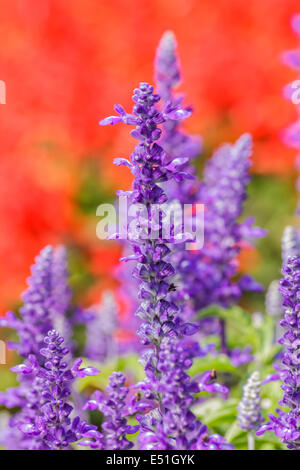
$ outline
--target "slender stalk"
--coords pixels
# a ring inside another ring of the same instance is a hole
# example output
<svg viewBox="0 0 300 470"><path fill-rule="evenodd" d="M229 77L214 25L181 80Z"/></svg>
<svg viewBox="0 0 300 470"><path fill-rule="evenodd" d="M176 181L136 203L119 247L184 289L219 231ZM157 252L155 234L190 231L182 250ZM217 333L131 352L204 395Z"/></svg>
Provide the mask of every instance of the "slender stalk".
<svg viewBox="0 0 300 470"><path fill-rule="evenodd" d="M248 450L255 450L255 436L254 432L250 431L248 433Z"/></svg>
<svg viewBox="0 0 300 470"><path fill-rule="evenodd" d="M224 319L221 319L220 322L220 335L221 345L220 350L221 348L221 353L226 354L228 354L229 350L228 349L226 335L226 324Z"/></svg>

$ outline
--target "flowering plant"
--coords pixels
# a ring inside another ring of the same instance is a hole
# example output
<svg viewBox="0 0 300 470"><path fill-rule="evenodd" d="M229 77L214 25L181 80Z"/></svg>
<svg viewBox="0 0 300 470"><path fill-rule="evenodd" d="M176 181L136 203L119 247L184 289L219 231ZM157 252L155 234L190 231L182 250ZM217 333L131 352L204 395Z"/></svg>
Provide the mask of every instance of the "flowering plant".
<svg viewBox="0 0 300 470"><path fill-rule="evenodd" d="M193 162L203 149L202 138L187 133L183 122L192 115L192 107L184 104L184 97L174 91L181 78L174 34L167 31L159 44L155 62L156 87L142 81L133 91L133 109L129 113L119 104L114 106L116 114L102 119L99 125L104 126L122 123L134 127L129 133L138 142L129 158L116 158L114 164L128 168L133 176L132 189L118 191L117 196L126 199L129 211L134 212L135 218L110 235L109 239L119 240L124 232L122 264L118 273L119 289L128 301L127 324L119 316L118 291L105 292L100 305L86 309L75 304L69 284L66 248L46 246L35 260L19 312L9 312L0 321L1 328L17 333L18 341L9 341L9 347L23 359L10 370L18 375L18 382L0 393L0 405L10 411L0 413L4 425L0 433L0 445L9 449L58 450L85 447L102 450L212 450L300 448L299 387L299 318L300 244L297 229L287 226L282 237L283 279L272 283L266 297L266 314L246 311L239 303L246 292L261 293L263 288L254 278L242 271L238 258L246 247L253 247L256 239L268 235L264 229L253 226L253 217L245 217L244 208L250 176L252 137L245 133L234 143L221 145L206 163L200 180ZM204 206L203 246L199 246L193 228L197 220L199 203ZM287 63L298 68L299 52L286 54ZM131 341L123 343L118 338L119 330L130 332ZM187 204L190 211L176 213L177 208ZM299 16L293 20L294 29L299 33ZM169 234L163 230L166 218L169 222ZM79 328L84 332L84 339L75 336ZM282 408L274 415L277 401ZM279 326L286 330L281 336Z"/></svg>

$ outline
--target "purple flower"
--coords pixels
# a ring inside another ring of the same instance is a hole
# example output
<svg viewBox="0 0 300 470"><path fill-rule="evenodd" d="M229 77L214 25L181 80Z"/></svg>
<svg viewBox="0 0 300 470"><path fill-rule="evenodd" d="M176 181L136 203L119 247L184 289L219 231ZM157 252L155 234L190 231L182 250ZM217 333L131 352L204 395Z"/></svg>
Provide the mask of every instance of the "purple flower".
<svg viewBox="0 0 300 470"><path fill-rule="evenodd" d="M179 183L175 181L169 181L165 188L169 200L176 199L183 203L192 203L196 192L197 183L194 180L195 170L191 163L194 158L201 153L202 147L201 139L197 136L191 136L181 130L181 120L177 120L167 119L163 124L164 133L159 143L167 154L173 157L185 158L186 162L181 168L193 178L187 179ZM171 31L167 31L162 37L156 52L155 67L155 79L158 92L164 104L168 105L171 103L177 105L182 103L184 97L174 94L174 90L180 81L181 77L179 62L177 55L177 46L175 36ZM186 107L185 111L191 114L191 107ZM186 118L187 114L182 113L182 119Z"/></svg>
<svg viewBox="0 0 300 470"><path fill-rule="evenodd" d="M298 72L300 69L300 52L298 48L297 50L293 50L284 52L282 57L285 64L292 68L296 69ZM300 33L299 22L300 14L296 14L292 16L291 23L292 28L296 34L300 37Z"/></svg>
<svg viewBox="0 0 300 470"><path fill-rule="evenodd" d="M154 405L155 400L159 402L159 406L153 409L143 416L136 415L141 427L138 439L140 447L147 450L156 449L168 450L175 449L209 449L214 450L218 448L225 450L233 448L220 435L209 436L207 429L195 416L191 411L191 407L195 402L194 394L204 391L211 393L220 393L227 396L228 390L224 387L216 383L216 376L215 371L206 373L199 379L192 380L186 371L192 364L194 357L199 355L199 346L195 343L191 344L179 343L176 337L164 338L161 344L157 365L158 377L154 373L154 366L148 372L148 380L143 383L144 395Z"/></svg>
<svg viewBox="0 0 300 470"><path fill-rule="evenodd" d="M11 419L10 426L17 429L22 436L22 448L28 449L51 450L66 449L70 448L70 444L79 440L88 432L95 428L88 425L77 417L71 421L70 415L73 409L69 401L73 382L76 376L95 375L100 371L93 368L79 369L79 363L75 364L73 368L69 369L65 357L69 351L63 345L64 339L54 330L50 330L44 339L44 347L40 349L40 354L45 360L44 365L40 365L36 356L31 353L23 364L12 367L12 371L30 378L30 384L25 391L24 398L25 404L20 412Z"/></svg>
<svg viewBox="0 0 300 470"><path fill-rule="evenodd" d="M193 353L186 356L181 346L181 338L186 335L193 335L198 328L190 323L184 323L172 298L175 270L169 259L174 241L172 232L169 240L164 239L161 222L161 217L157 216L157 205L167 201L167 196L160 184L171 180L182 181L187 175L181 171L180 164L172 165L172 161L157 142L162 133L158 126L170 119L179 119L186 114L180 112L180 106L166 104L161 112L155 107L160 98L153 93L153 87L145 83L141 83L139 88L134 90L133 100L135 103L132 115L136 117L136 129L130 134L140 142L128 161L124 162L134 175L133 190L126 194L131 203L142 203L147 210L148 220L140 218L138 237L132 237L133 256L128 255L127 260L135 260L134 276L138 279L140 286L138 295L140 302L136 315L143 321L137 333L141 341L147 348L142 358L146 374L146 380L140 385L145 399L152 403L152 411L139 419L142 431L139 438L142 447L148 447L150 438L152 448L186 448L183 443L189 438L191 445L197 445L202 424L197 420L189 408L193 401L192 393L201 391L198 385L190 381L184 370L192 365L192 358L195 351L199 352L199 348L190 343ZM149 219L151 226L155 225L157 238L149 237ZM191 437L185 436L185 430L191 429ZM208 381L203 381L202 386L209 386ZM109 122L105 120L101 124L112 123L111 117ZM127 116L123 115L122 121L125 122ZM149 429L150 423L154 427Z"/></svg>
<svg viewBox="0 0 300 470"><path fill-rule="evenodd" d="M241 222L237 221L242 213L244 201L246 200L246 187L249 181L250 156L252 149L252 138L247 134L243 134L234 145L225 144L217 150L205 168L203 182L199 190L198 198L206 207L205 220L204 246L200 253L195 256L191 252L189 262L184 262L184 274L192 273L186 281L188 293L193 300L196 309L202 308L210 304L217 303L225 307L234 303L240 298L242 291L248 288L252 290L261 290L258 285L253 283L249 278L246 282L243 278L237 282L232 281L237 272L236 258L240 251L242 242L263 235L264 231L251 227L252 219Z"/></svg>
<svg viewBox="0 0 300 470"><path fill-rule="evenodd" d="M116 356L118 349L114 336L117 326L117 304L113 292L107 291L104 292L100 306L96 307L97 311L94 315L92 320L87 323L86 337L85 356L93 360L101 362ZM91 307L91 311L95 311L95 308Z"/></svg>
<svg viewBox="0 0 300 470"><path fill-rule="evenodd" d="M204 246L200 252L187 252L184 244L178 245L172 259L173 264L179 278L179 286L173 297L176 303L184 304L183 313L185 317L193 315L200 309L214 303L227 306L238 301L244 291L261 291L262 287L249 276L242 276L238 282L232 280L238 272L236 258L242 244L250 239L264 235L265 231L251 226L253 221L249 219L242 223L237 222L242 213L243 203L246 198L245 188L249 180L250 157L252 144L251 137L245 134L233 145L224 145L215 154L205 169L203 182L200 186L196 181L187 179L179 183L174 180L162 184L169 199L177 199L182 203L200 202L205 204L205 223ZM158 91L164 102L182 103L182 97L174 95L174 89L180 81L180 69L176 51L176 41L173 32L165 32L157 50L155 65L155 75ZM173 156L179 155L188 158L182 170L194 177L194 169L190 161L199 154L200 146L199 139L183 134L180 128L180 121L167 121L163 123L164 132L159 142L166 152ZM211 320L211 332L220 334L223 339L222 352L228 353L223 324L217 325ZM191 299L188 306L186 299Z"/></svg>
<svg viewBox="0 0 300 470"><path fill-rule="evenodd" d="M69 277L67 257L67 252L65 246L59 246L54 250L54 254L52 274L52 287L53 305L52 309L53 325L56 330L64 337L65 343L71 351L74 347L72 343L72 329L73 325L70 316L72 293L69 283Z"/></svg>
<svg viewBox="0 0 300 470"><path fill-rule="evenodd" d="M252 351L250 346L247 346L243 349L237 347L231 350L228 350L228 354L230 358L233 365L237 367L251 362L254 360L254 356L252 355Z"/></svg>
<svg viewBox="0 0 300 470"><path fill-rule="evenodd" d="M293 102L297 106L298 117L297 121L292 124L287 128L286 128L282 134L282 139L285 144L298 150L297 163L297 169L299 172L300 166L300 105L299 97L300 83L299 78L284 88L284 93L285 97ZM300 69L300 46L298 49L285 52L282 57L284 63L299 73ZM300 39L299 19L300 15L299 14L292 15L291 24L292 28ZM300 180L298 177L297 186L298 194L300 191ZM300 207L298 202L297 214L300 215Z"/></svg>
<svg viewBox="0 0 300 470"><path fill-rule="evenodd" d="M70 307L72 294L68 282L68 274L65 248L61 246L54 250L51 246L46 246L36 258L35 263L31 269L31 276L27 279L28 287L22 296L24 304L19 311L21 320L13 312L8 312L7 316L0 320L0 326L15 329L21 342L9 343L11 348L17 350L21 356L26 357L30 354L38 355L45 335L51 329L55 326L61 334L65 334L68 345L71 346L71 324L67 316Z"/></svg>
<svg viewBox="0 0 300 470"><path fill-rule="evenodd" d="M203 181L197 193L197 200L205 205L204 222L204 245L200 251L184 251L175 254L174 263L179 279L176 297L178 303L186 304L187 298L189 303L189 310L185 308L187 315L194 315L201 309L213 304L218 304L223 307L227 307L235 303L241 298L243 291L261 291L262 287L249 276L243 276L237 279L238 271L237 257L243 244L249 244L250 240L264 235L264 231L256 227L252 227L253 219L246 219L243 223L239 221L243 211L243 206L246 199L246 187L250 179L249 172L252 147L252 140L250 135L244 134L233 145L225 144L216 151L205 167ZM212 334L219 334L221 338L221 352L228 354L225 331L225 321L216 322L213 318L200 320L201 330L205 327Z"/></svg>
<svg viewBox="0 0 300 470"><path fill-rule="evenodd" d="M164 182L164 177L160 185L167 196L169 201L175 199L184 203L188 203L193 201L198 183L194 179L195 170L190 162L201 152L201 139L195 136L191 136L182 130L182 122L191 112L191 108L187 107L183 109L178 107L182 102L182 97L174 94L174 89L180 80L180 71L179 62L176 49L176 40L174 34L169 31L164 34L157 49L155 64L155 79L158 92L161 97L162 105L164 111L169 111L168 115L164 112L163 132L159 140L159 144L165 152L168 163L167 168L178 173L185 173L187 177L184 179L169 179ZM127 301L132 313L136 309L138 300L135 294L138 290L137 281L134 279L130 280L131 268L125 265L119 270L119 278L121 278L121 293ZM138 327L136 322L132 317L127 320L125 327L134 330ZM117 159L116 164L123 164L132 168L129 162L124 159ZM128 246L124 242L124 257L128 256ZM136 341L132 340L131 345L135 350L139 349ZM178 249L181 250L185 248L181 245ZM176 111L170 111L173 107Z"/></svg>
<svg viewBox="0 0 300 470"><path fill-rule="evenodd" d="M94 432L94 430L85 434L88 439L81 442L81 445L89 446L94 449L107 450L127 450L133 447L133 443L126 438L126 434L131 434L137 432L139 426L131 426L127 424L127 411L126 398L128 394L128 388L124 386L126 378L121 372L114 372L109 379L109 384L106 389L106 394L96 391L90 400L86 404L84 409L89 410L99 410L104 416L104 421L101 428L101 432Z"/></svg>
<svg viewBox="0 0 300 470"><path fill-rule="evenodd" d="M45 335L53 326L52 310L53 306L53 286L52 277L54 258L53 247L47 246L41 251L40 255L36 258L36 262L31 269L32 274L27 281L29 286L22 296L24 302L24 306L20 308L21 321L14 313L9 312L6 317L0 320L0 326L11 328L16 330L20 339L20 343L10 343L11 348L16 349L21 356L26 357L30 354L38 354Z"/></svg>
<svg viewBox="0 0 300 470"><path fill-rule="evenodd" d="M162 37L156 52L155 65L155 78L157 85L158 93L164 101L172 101L172 91L179 83L181 79L181 76L178 58L176 52L177 45L173 31L166 31Z"/></svg>
<svg viewBox="0 0 300 470"><path fill-rule="evenodd" d="M300 243L298 234L295 228L291 226L286 226L283 232L282 239L282 259L283 265L285 265L289 257L300 256Z"/></svg>
<svg viewBox="0 0 300 470"><path fill-rule="evenodd" d="M178 308L170 299L170 294L172 287L172 278L175 274L173 266L167 259L170 252L167 241L162 238L160 229L161 225L159 220L158 239L149 238L149 227L144 227L138 239L134 238L133 245L134 257L130 256L126 259L134 259L138 261L133 275L140 281L139 298L141 302L137 314L145 322L139 327L138 335L144 345L153 345L158 348L162 338L173 334L178 335L179 321L177 314ZM167 201L167 196L158 183L179 177L183 178L179 169L170 167L168 158L163 150L156 142L162 133L157 125L166 121L165 112L159 112L155 106L159 100L159 96L153 93L153 87L145 83L141 83L139 88L135 89L133 99L134 103L133 114L137 120L136 129L130 133L140 141L131 155L131 161L129 166L134 176L133 190L128 196L131 203L143 203L147 210L152 223L156 221L157 214L152 208Z"/></svg>
<svg viewBox="0 0 300 470"><path fill-rule="evenodd" d="M283 269L284 278L280 281L280 289L283 299L284 316L280 324L286 331L278 342L283 345L284 349L281 361L281 368L278 372L282 381L283 399L278 403L289 411L277 410L277 416L269 415L269 422L261 427L257 433L259 435L268 430L272 430L289 449L300 449L300 443L299 418L300 414L299 371L299 355L300 333L299 299L300 285L300 257L293 257L288 259L287 263Z"/></svg>

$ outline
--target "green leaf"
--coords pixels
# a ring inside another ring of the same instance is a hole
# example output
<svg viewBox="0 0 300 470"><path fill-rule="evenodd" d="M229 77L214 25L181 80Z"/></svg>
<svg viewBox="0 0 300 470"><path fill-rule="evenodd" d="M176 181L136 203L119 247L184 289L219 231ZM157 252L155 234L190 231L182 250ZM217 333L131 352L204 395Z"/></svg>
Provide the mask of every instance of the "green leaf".
<svg viewBox="0 0 300 470"><path fill-rule="evenodd" d="M238 421L235 420L227 430L227 431L224 437L225 437L228 442L232 442L233 441L237 438L244 434L244 432L240 427Z"/></svg>
<svg viewBox="0 0 300 470"><path fill-rule="evenodd" d="M197 318L201 318L205 317L214 316L225 320L228 340L229 344L233 347L243 347L246 345L251 345L253 349L257 350L258 341L257 332L254 326L252 325L251 316L248 312L237 306L232 307L228 309L224 309L218 306L213 306L202 310L197 314Z"/></svg>
<svg viewBox="0 0 300 470"><path fill-rule="evenodd" d="M209 399L202 403L196 406L193 411L197 417L201 419L207 426L212 427L219 426L225 423L232 423L236 418L236 409L238 402L234 399L223 401L217 398L212 398L214 399Z"/></svg>
<svg viewBox="0 0 300 470"><path fill-rule="evenodd" d="M114 371L121 371L126 375L131 376L134 381L138 382L144 378L144 371L141 365L138 361L138 356L134 354L129 354L108 362L100 364L89 360L84 358L83 362L82 367L92 366L98 368L101 372L96 376L89 376L78 380L77 383L78 390L81 392L89 387L102 390L108 385L109 377Z"/></svg>
<svg viewBox="0 0 300 470"><path fill-rule="evenodd" d="M202 358L196 359L193 364L189 370L189 374L192 376L214 369L218 372L226 372L238 375L242 375L238 368L233 365L230 361L229 357L223 354L216 356L208 355Z"/></svg>

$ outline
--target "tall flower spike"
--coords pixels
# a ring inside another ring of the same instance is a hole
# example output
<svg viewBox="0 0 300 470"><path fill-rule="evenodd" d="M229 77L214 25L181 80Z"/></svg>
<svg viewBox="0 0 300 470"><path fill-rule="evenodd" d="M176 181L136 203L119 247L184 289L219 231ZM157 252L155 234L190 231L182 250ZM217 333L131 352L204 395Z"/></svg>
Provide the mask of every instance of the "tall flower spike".
<svg viewBox="0 0 300 470"><path fill-rule="evenodd" d="M126 435L137 432L139 426L130 426L127 422L127 411L126 398L129 391L125 384L126 377L120 372L114 372L109 379L109 384L106 389L107 395L97 390L93 396L86 404L84 409L89 410L98 410L103 413L104 417L101 432L96 433L92 430L91 432L86 434L87 439L81 442L81 445L88 446L94 449L107 450L127 450L133 447L133 443L127 440Z"/></svg>
<svg viewBox="0 0 300 470"><path fill-rule="evenodd" d="M181 77L179 61L177 55L177 45L175 36L172 31L166 31L163 35L157 48L155 62L155 80L157 84L157 91L163 101L173 101L173 89L179 84Z"/></svg>
<svg viewBox="0 0 300 470"><path fill-rule="evenodd" d="M52 275L53 293L52 291L53 299L52 314L54 327L64 338L67 347L71 350L73 349L72 338L72 332L73 326L71 318L69 317L71 305L72 293L68 280L69 276L67 256L67 252L65 246L59 246L54 251L54 255Z"/></svg>
<svg viewBox="0 0 300 470"><path fill-rule="evenodd" d="M193 201L197 184L193 178L195 170L190 161L200 154L202 145L201 140L198 136L191 136L182 130L182 122L191 112L191 108L187 107L181 117L175 120L165 117L163 124L163 133L159 141L159 144L167 154L169 160L172 159L177 163L181 162L180 169L184 171L190 178L178 181L174 179L160 184L170 201L176 199L184 203L188 203ZM162 37L157 49L155 61L155 77L156 87L161 98L162 107L173 106L177 106L182 103L183 97L173 93L181 79L180 67L177 52L177 46L175 36L173 32L167 30ZM125 296L128 305L133 307L130 312L134 312L137 301L135 294L137 290L136 280L129 281L129 269L126 265L119 269L119 276L121 280L122 295ZM129 326L135 329L136 323L131 318ZM124 256L127 256L128 248L125 242L124 251ZM131 343L136 350L137 348L136 340Z"/></svg>
<svg viewBox="0 0 300 470"><path fill-rule="evenodd" d="M15 329L19 337L20 342L9 343L10 348L14 349L22 356L26 358L34 354L40 364L44 364L45 358L40 354L40 350L43 345L44 336L53 326L53 281L54 251L51 246L46 246L36 258L35 263L31 269L31 277L28 278L28 288L24 293L22 297L24 304L20 309L21 319L10 311L5 318L0 319L0 326ZM31 375L20 374L18 386L6 390L0 393L0 404L8 408L17 408L24 409L27 405L27 396L31 390L33 380ZM24 435L16 427L12 427L9 432L9 440L10 444L14 443L14 448L16 449L24 447ZM23 411L16 413L13 419L16 422ZM7 438L5 435L0 435L0 442Z"/></svg>
<svg viewBox="0 0 300 470"><path fill-rule="evenodd" d="M161 406L157 409L150 411L144 416L136 416L142 427L138 438L141 449L186 450L192 449L199 450L229 450L234 448L218 435L209 435L207 428L195 417L190 408L195 402L194 395L200 392L219 393L226 397L228 392L227 388L216 383L216 376L214 372L207 372L201 378L191 379L186 371L192 364L194 357L202 355L196 343L187 345L183 342L179 342L176 337L163 338L159 354L157 369L160 376L159 380L152 379L151 387L144 382L145 396L150 400L156 395L161 396Z"/></svg>
<svg viewBox="0 0 300 470"><path fill-rule="evenodd" d="M268 290L267 290L265 299L266 313L274 318L275 322L275 331L274 338L276 343L283 332L282 328L279 323L279 322L283 314L282 300L283 302L282 296L279 290L279 280L275 280L270 283Z"/></svg>
<svg viewBox="0 0 300 470"><path fill-rule="evenodd" d="M300 406L299 381L300 383L299 360L300 328L299 302L300 282L300 257L291 257L287 262L283 269L284 278L280 282L280 291L283 297L284 316L281 322L281 326L286 330L284 334L279 341L284 347L281 363L281 369L279 372L279 376L282 382L283 397L278 404L289 409L289 411L277 410L277 416L269 415L269 422L261 427L256 434L260 435L269 430L274 432L289 449L293 449L300 450L300 428L299 424Z"/></svg>
<svg viewBox="0 0 300 470"><path fill-rule="evenodd" d="M118 347L114 336L117 326L117 304L113 292L107 291L103 293L101 304L96 308L97 312L94 314L94 318L87 323L86 339L85 356L90 359L101 362L115 357L118 351ZM92 308L91 310L96 310Z"/></svg>
<svg viewBox="0 0 300 470"><path fill-rule="evenodd" d="M193 202L196 191L197 183L194 179L195 169L190 163L202 151L202 142L199 136L191 136L181 130L181 120L166 119L163 125L164 133L160 141L160 144L168 155L175 157L181 157L187 159L183 167L185 172L193 177L179 183L175 181L170 182L164 187L170 201L176 199L186 204ZM181 79L180 66L177 54L177 45L175 36L173 32L167 30L162 37L156 52L155 67L155 79L158 92L164 105L171 103L176 105L181 104L183 100L183 96L174 94L174 90ZM185 107L186 112L192 113L191 107Z"/></svg>
<svg viewBox="0 0 300 470"><path fill-rule="evenodd" d="M10 346L18 351L21 356L26 357L30 354L34 354L38 355L45 335L53 326L53 319L52 315L53 309L53 281L52 277L54 260L54 252L52 246L46 246L40 253L31 269L31 275L28 279L28 288L21 297L25 304L20 309L20 313L22 320L16 317L13 313L9 312L6 317L0 320L0 326L11 328L16 330L20 339L20 343L10 343Z"/></svg>
<svg viewBox="0 0 300 470"><path fill-rule="evenodd" d="M178 245L172 261L177 273L181 276L182 287L172 296L177 303L190 298L192 302L192 309L185 307L186 315L192 315L201 308L213 303L230 304L239 299L243 290L260 290L260 286L248 276L244 276L238 284L230 281L236 275L233 258L237 255L237 247L243 239L252 236L262 236L263 232L259 230L250 228L250 220L240 227L244 233L238 233L239 227L237 223L233 224L242 213L242 203L245 197L245 187L249 179L248 170L250 163L249 159L252 144L250 136L243 135L232 148L223 146L223 156L215 155L213 160L206 170L205 179L210 178L211 167L211 182L206 186L206 180L197 192L198 182L188 179L179 184L175 181L168 182L164 187L169 200L178 199L182 204L198 202L205 203L207 208L210 212L211 228L210 233L205 233L205 247L221 246L220 239L224 245L227 239L227 246L223 246L222 257L218 253L218 258L205 254L187 253L184 244ZM182 102L182 97L175 96L173 92L180 80L180 70L176 52L176 41L173 32L166 32L163 36L157 50L155 65L155 76L158 90L164 101ZM166 152L174 156L179 155L187 157L187 162L183 168L189 174L194 176L195 172L191 164L191 160L200 153L201 144L200 140L182 133L180 126L180 121L167 121L163 125L164 133L160 143ZM221 338L225 338L225 329L223 324L215 321L205 321L205 326L202 331L207 327L215 333L215 325L219 330ZM224 228L217 241L216 227L220 226L220 221ZM222 346L222 352L228 352L225 342ZM209 199L205 199L206 192L210 195ZM235 208L237 213L232 215ZM192 277L195 271L197 276ZM208 273L203 277L203 272Z"/></svg>
<svg viewBox="0 0 300 470"><path fill-rule="evenodd" d="M266 313L271 316L277 317L281 317L283 313L282 302L282 297L279 290L279 281L277 280L273 280L270 284L266 294L265 304L266 306Z"/></svg>
<svg viewBox="0 0 300 470"><path fill-rule="evenodd" d="M72 294L68 282L68 275L66 253L65 248L61 246L55 249L51 246L46 246L36 258L35 263L31 269L31 276L27 279L28 287L21 297L25 304L19 310L21 318L16 317L13 313L9 312L6 317L0 320L0 326L11 328L16 330L20 339L20 343L10 343L10 346L18 351L21 356L26 357L30 354L34 354L38 355L41 344L46 333L55 326L61 334L65 335L69 347L71 344L71 324L67 318L67 314L70 307Z"/></svg>
<svg viewBox="0 0 300 470"><path fill-rule="evenodd" d="M155 210L156 206L167 201L167 197L163 189L157 184L174 178L180 181L186 176L180 169L180 158L176 158L176 164L169 160L163 150L156 142L161 134L161 130L157 127L167 119L180 119L186 115L180 106L166 105L161 113L154 107L159 100L159 96L153 93L153 87L145 83L141 83L139 88L135 89L133 99L135 103L132 116L128 114L118 105L114 107L121 115L123 123L136 124L136 129L131 131L131 135L140 141L131 155L131 162L124 159L116 159L114 163L127 165L134 175L133 190L127 194L131 203L142 203L146 207L151 223L156 223L157 217ZM126 260L134 259L139 263L133 273L140 281L139 299L141 300L141 305L137 313L144 322L141 326L138 333L143 345L154 345L158 349L162 338L172 334L181 334L184 330L192 332L196 330L191 326L179 326L177 322L177 306L169 300L174 269L167 260L170 250L168 243L176 240L166 240L162 238L161 228L157 230L158 238L153 240L149 235L149 227L143 225L145 221L141 220L144 231L137 234L129 232L128 236L133 241L134 255ZM105 125L117 122L113 117L102 120L100 124ZM149 358L149 363L153 361L155 356Z"/></svg>
<svg viewBox="0 0 300 470"><path fill-rule="evenodd" d="M300 43L298 49L287 51L282 56L284 63L288 66L297 71L298 75L298 79L294 80L291 84L287 85L284 90L284 94L287 99L292 101L296 106L298 114L298 118L297 121L290 125L283 133L283 141L287 146L295 148L298 152L296 163L298 173L300 170L300 102L299 98L300 82L299 78L300 66ZM300 13L292 16L291 23L292 28L299 38L300 41ZM297 187L298 194L300 194L300 178L298 174ZM300 204L298 201L298 207L297 212L300 216Z"/></svg>
<svg viewBox="0 0 300 470"><path fill-rule="evenodd" d="M156 141L162 133L157 126L168 119L177 120L189 115L178 105L166 104L160 113L155 106L160 97L153 94L153 87L145 83L141 83L139 88L134 91L133 101L137 104L133 107L133 115L128 115L119 105L115 108L120 114L120 118L112 117L102 120L100 124L114 124L121 121L132 124L135 122L137 128L130 134L140 141L131 155L131 161L117 158L116 163L128 165L134 176L133 191L127 193L131 203L140 202L146 207L150 224L155 223L157 238L149 237L149 227L143 218L139 221L143 231L136 233L129 232L129 238L132 239L134 254L126 258L138 262L134 272L140 284L139 296L140 302L137 314L143 321L138 332L141 342L149 347L142 359L147 377L140 385L145 397L153 409L140 422L144 430L141 445L164 449L173 445L166 433L156 435L164 426L168 427L169 414L162 389L169 384L164 384L162 365L170 358L168 369L174 380L180 376L180 368L192 365L189 359L184 364L169 356L169 348L175 355L180 348L180 338L185 335L192 335L197 329L195 325L183 322L178 314L178 308L169 296L172 292L174 269L168 259L172 246L177 241L172 233L168 241L163 238L161 217L157 217L157 205L167 201L166 193L158 184L171 180L182 181L186 175L181 170L181 163L186 163L183 158L170 159ZM202 426L187 407L191 404L191 396L179 396L185 404L186 410L185 419L190 417L196 427ZM183 440L183 431L177 423L173 438L179 442L180 438L174 435L181 432ZM169 399L177 398L176 386L168 392ZM203 386L208 386L207 382L203 380ZM147 430L148 425L155 426L152 428ZM149 443L148 434L153 439ZM185 388L182 393L188 392Z"/></svg>
<svg viewBox="0 0 300 470"><path fill-rule="evenodd" d="M187 315L193 315L200 310L212 304L218 304L223 307L227 307L237 302L245 290L261 291L262 287L249 276L243 276L237 281L238 270L237 257L243 244L249 244L250 239L263 236L266 231L252 226L253 219L249 218L242 222L238 222L243 210L243 205L246 198L246 187L249 181L250 158L252 151L252 139L250 135L244 133L233 145L225 144L216 151L205 167L203 181L197 193L197 200L205 205L204 246L199 252L192 252L184 250L181 255L176 255L176 270L179 276L179 285L177 299L177 303L189 301L190 313L187 308ZM210 318L200 320L202 334L219 334L222 353L230 354L227 344L225 322Z"/></svg>
<svg viewBox="0 0 300 470"><path fill-rule="evenodd" d="M266 231L252 226L253 219L248 219L241 223L237 221L242 213L244 202L246 198L246 186L249 181L250 156L252 151L252 140L250 135L244 134L232 145L227 144L220 147L215 153L207 165L204 172L204 179L197 196L199 201L205 205L204 246L199 253L185 251L178 266L182 280L183 290L186 297L190 298L196 311L209 305L216 303L226 307L236 302L244 290L261 290L261 286L248 276L243 276L238 282L232 280L238 273L236 259L242 243L254 238L263 236Z"/></svg>
<svg viewBox="0 0 300 470"><path fill-rule="evenodd" d="M300 256L300 243L299 238L297 232L295 228L291 226L286 226L283 232L282 239L282 261L283 265L285 265L289 257L298 256Z"/></svg>
<svg viewBox="0 0 300 470"><path fill-rule="evenodd" d="M241 428L249 433L248 446L248 450L254 450L254 439L253 432L255 432L262 423L264 419L261 414L261 408L260 403L261 399L260 395L261 383L260 376L259 372L255 371L251 375L243 389L243 396L238 406L238 419Z"/></svg>
<svg viewBox="0 0 300 470"><path fill-rule="evenodd" d="M31 378L31 385L25 393L25 406L11 421L10 425L16 428L23 436L23 448L37 450L56 450L70 448L70 444L79 440L89 431L93 430L95 426L90 426L83 422L77 417L71 422L70 415L74 407L68 402L75 377L83 377L87 375L97 375L100 371L91 367L84 369L79 368L81 360L77 360L70 370L64 358L69 350L63 346L64 339L54 330L50 330L44 339L44 346L39 353L45 358L45 364L41 367L35 355L30 354L25 362L12 368L12 371Z"/></svg>

